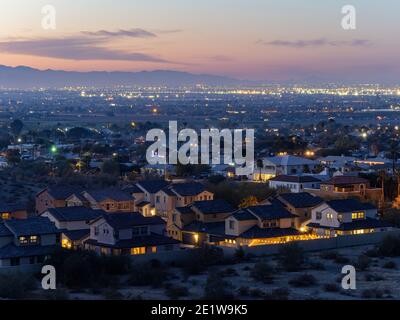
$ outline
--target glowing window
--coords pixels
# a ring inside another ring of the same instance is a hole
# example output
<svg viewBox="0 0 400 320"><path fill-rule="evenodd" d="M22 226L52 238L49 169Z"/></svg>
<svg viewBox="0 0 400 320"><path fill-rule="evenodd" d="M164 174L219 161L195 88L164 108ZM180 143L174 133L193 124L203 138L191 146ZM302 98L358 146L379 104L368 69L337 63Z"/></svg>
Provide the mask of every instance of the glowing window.
<svg viewBox="0 0 400 320"><path fill-rule="evenodd" d="M2 219L5 220L11 219L10 218L10 213L2 213L1 216Z"/></svg>
<svg viewBox="0 0 400 320"><path fill-rule="evenodd" d="M138 255L145 254L146 251L145 247L134 247L136 248L131 248L131 255Z"/></svg>
<svg viewBox="0 0 400 320"><path fill-rule="evenodd" d="M352 215L352 219L364 219L365 217L365 212L353 212Z"/></svg>
<svg viewBox="0 0 400 320"><path fill-rule="evenodd" d="M19 240L20 244L28 244L28 240L25 236L21 236L20 238L19 236Z"/></svg>

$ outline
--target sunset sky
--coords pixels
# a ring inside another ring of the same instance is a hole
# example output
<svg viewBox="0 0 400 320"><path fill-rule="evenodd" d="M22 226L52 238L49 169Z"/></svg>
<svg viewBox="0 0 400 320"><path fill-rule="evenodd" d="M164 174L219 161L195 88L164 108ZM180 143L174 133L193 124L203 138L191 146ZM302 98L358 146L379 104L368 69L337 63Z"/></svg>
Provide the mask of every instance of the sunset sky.
<svg viewBox="0 0 400 320"><path fill-rule="evenodd" d="M267 80L279 80L318 78L333 80L350 79L367 82L398 81L400 72L400 1L396 0L275 0L65 0L0 0L1 23L0 34L0 64L12 66L25 65L42 69L87 70L116 70L131 71L164 69L223 75L244 79ZM357 29L349 31L341 28L341 7L347 4L353 4L357 10ZM57 16L57 30L43 30L41 26L41 7L48 4L55 5Z"/></svg>

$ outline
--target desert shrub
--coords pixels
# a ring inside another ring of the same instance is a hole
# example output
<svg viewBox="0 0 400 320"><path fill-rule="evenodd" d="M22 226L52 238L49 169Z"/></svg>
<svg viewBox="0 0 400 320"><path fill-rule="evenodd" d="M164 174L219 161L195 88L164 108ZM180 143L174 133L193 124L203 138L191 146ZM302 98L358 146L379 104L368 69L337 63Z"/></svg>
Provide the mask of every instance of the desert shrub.
<svg viewBox="0 0 400 320"><path fill-rule="evenodd" d="M238 274L235 269L231 268L228 268L223 270L218 273L221 277L228 277L237 276Z"/></svg>
<svg viewBox="0 0 400 320"><path fill-rule="evenodd" d="M215 247L206 245L199 249L193 251L189 253L187 258L179 264L183 269L184 273L187 275L193 275L198 274L204 271L208 267L214 265L222 264L224 260L224 257L222 249Z"/></svg>
<svg viewBox="0 0 400 320"><path fill-rule="evenodd" d="M303 265L305 261L305 255L303 249L296 243L290 243L280 248L278 257L280 265L286 270L289 271L296 271L302 268Z"/></svg>
<svg viewBox="0 0 400 320"><path fill-rule="evenodd" d="M290 280L289 283L291 285L295 287L308 287L313 286L317 284L317 279L312 275L308 274L304 274Z"/></svg>
<svg viewBox="0 0 400 320"><path fill-rule="evenodd" d="M241 261L245 260L246 256L246 255L242 247L238 248L235 252L235 258L237 261Z"/></svg>
<svg viewBox="0 0 400 320"><path fill-rule="evenodd" d="M364 271L368 269L371 261L369 257L365 255L360 255L355 263L354 262L355 267L361 271Z"/></svg>
<svg viewBox="0 0 400 320"><path fill-rule="evenodd" d="M238 291L241 296L248 296L250 293L249 287L243 286L241 287L240 287Z"/></svg>
<svg viewBox="0 0 400 320"><path fill-rule="evenodd" d="M14 273L16 274L5 274L0 275L0 297L10 299L20 299L25 298L29 296L29 292L34 289L35 285L35 280L32 275L28 274Z"/></svg>
<svg viewBox="0 0 400 320"><path fill-rule="evenodd" d="M372 288L374 289L366 289L362 291L362 298L367 299L379 299L383 298L384 292L383 290L376 288Z"/></svg>
<svg viewBox="0 0 400 320"><path fill-rule="evenodd" d="M323 263L319 262L309 262L308 265L309 269L314 270L325 270L325 267Z"/></svg>
<svg viewBox="0 0 400 320"><path fill-rule="evenodd" d="M254 289L250 289L249 294L252 297L256 298L263 297L265 296L265 292L262 290L258 288L252 288Z"/></svg>
<svg viewBox="0 0 400 320"><path fill-rule="evenodd" d="M396 263L393 261L389 261L383 264L383 268L390 269L396 269L397 267Z"/></svg>
<svg viewBox="0 0 400 320"><path fill-rule="evenodd" d="M254 266L250 273L250 276L254 279L258 281L260 281L264 283L271 283L273 282L273 278L274 270L271 266L264 262L259 262L254 265Z"/></svg>
<svg viewBox="0 0 400 320"><path fill-rule="evenodd" d="M366 274L365 275L365 280L368 281L381 281L385 279L383 276L376 274L372 273L368 273Z"/></svg>
<svg viewBox="0 0 400 320"><path fill-rule="evenodd" d="M369 257L378 257L379 255L378 250L375 248L371 249L370 249L364 252L364 256L365 255Z"/></svg>
<svg viewBox="0 0 400 320"><path fill-rule="evenodd" d="M57 289L53 290L45 290L42 296L44 300L69 300L69 296L68 292L64 289Z"/></svg>
<svg viewBox="0 0 400 320"><path fill-rule="evenodd" d="M272 289L271 293L265 295L264 298L264 299L269 300L288 300L289 298L289 290L286 288L278 288L273 290Z"/></svg>
<svg viewBox="0 0 400 320"><path fill-rule="evenodd" d="M345 264L349 262L350 260L348 258L341 255L339 255L334 259L335 263L341 264Z"/></svg>
<svg viewBox="0 0 400 320"><path fill-rule="evenodd" d="M161 267L154 267L149 263L145 263L139 264L133 266L129 277L127 281L129 285L136 286L151 286L155 288L160 287L167 279L168 274L166 270Z"/></svg>
<svg viewBox="0 0 400 320"><path fill-rule="evenodd" d="M117 290L113 288L108 288L104 290L103 293L104 298L108 300L119 300L123 299L124 296Z"/></svg>
<svg viewBox="0 0 400 320"><path fill-rule="evenodd" d="M339 254L338 253L337 251L325 251L320 254L320 258L327 260L335 260Z"/></svg>
<svg viewBox="0 0 400 320"><path fill-rule="evenodd" d="M167 296L171 299L175 300L181 297L183 297L188 296L189 292L188 288L183 286L174 285L167 287L165 292Z"/></svg>
<svg viewBox="0 0 400 320"><path fill-rule="evenodd" d="M206 282L204 291L204 295L206 299L215 300L227 299L231 299L233 298L232 287L231 283L225 280L217 275L212 273L208 277Z"/></svg>
<svg viewBox="0 0 400 320"><path fill-rule="evenodd" d="M335 283L328 283L323 286L325 291L328 292L339 292L340 290L340 286Z"/></svg>
<svg viewBox="0 0 400 320"><path fill-rule="evenodd" d="M100 262L102 265L106 274L115 275L120 275L128 273L131 267L131 260L129 256L102 256Z"/></svg>
<svg viewBox="0 0 400 320"><path fill-rule="evenodd" d="M391 236L386 236L377 246L377 251L380 256L389 257L395 257L400 256L400 238L398 235L397 237Z"/></svg>

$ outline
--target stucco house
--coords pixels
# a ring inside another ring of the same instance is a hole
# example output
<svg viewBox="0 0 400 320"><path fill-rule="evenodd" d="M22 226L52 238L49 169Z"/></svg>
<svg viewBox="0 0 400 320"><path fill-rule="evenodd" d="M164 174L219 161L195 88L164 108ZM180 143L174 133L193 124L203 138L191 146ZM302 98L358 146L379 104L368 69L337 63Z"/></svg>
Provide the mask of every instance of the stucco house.
<svg viewBox="0 0 400 320"><path fill-rule="evenodd" d="M104 214L90 223L90 235L89 239L85 241L85 249L93 250L100 254L111 255L145 255L156 258L158 254L180 249L180 242L165 235L165 221L159 217L155 216L151 217L145 217L139 213L114 213L112 214Z"/></svg>
<svg viewBox="0 0 400 320"><path fill-rule="evenodd" d="M8 269L26 271L32 271L43 263L56 249L60 247L60 243L61 231L48 219L44 217L32 217L25 219L11 219L0 222L0 269Z"/></svg>
<svg viewBox="0 0 400 320"><path fill-rule="evenodd" d="M134 212L135 208L134 198L127 192L114 188L107 189L98 190L90 191L85 191L82 193L83 197L87 199L91 208L96 209L101 209L107 212Z"/></svg>
<svg viewBox="0 0 400 320"><path fill-rule="evenodd" d="M82 187L76 186L52 186L44 189L38 192L35 197L35 201L36 213L39 214L45 211L46 209L51 208L63 207L67 206L67 199L74 194L79 194L84 191Z"/></svg>
<svg viewBox="0 0 400 320"><path fill-rule="evenodd" d="M304 189L318 189L320 185L321 180L312 176L307 176L285 175L280 175L275 177L268 180L269 187L273 189L285 188L295 193L304 191Z"/></svg>
<svg viewBox="0 0 400 320"><path fill-rule="evenodd" d="M328 237L344 235L356 235L389 230L393 227L388 223L378 219L377 208L369 203L365 203L352 199L335 199L323 203L312 209L311 220L307 225L307 227L312 229L312 231L318 235Z"/></svg>
<svg viewBox="0 0 400 320"><path fill-rule="evenodd" d="M162 217L166 217L177 207L181 207L186 206L196 201L212 200L214 195L210 192L205 189L204 185L196 182L192 182L190 183L175 183L167 186L159 191L155 194L155 206L156 214Z"/></svg>
<svg viewBox="0 0 400 320"><path fill-rule="evenodd" d="M105 211L91 208L74 206L75 207L51 208L42 213L41 216L47 218L54 223L56 227L62 231L61 244L63 248L70 249L77 249L83 247L83 241L89 238L90 230L90 224L92 221L105 213Z"/></svg>
<svg viewBox="0 0 400 320"><path fill-rule="evenodd" d="M310 172L316 169L319 165L319 161L312 160L305 158L289 155L280 156L268 157L261 160L262 166L260 167L254 166L254 171L252 175L252 180L257 181L267 181L270 179L279 175L295 175Z"/></svg>

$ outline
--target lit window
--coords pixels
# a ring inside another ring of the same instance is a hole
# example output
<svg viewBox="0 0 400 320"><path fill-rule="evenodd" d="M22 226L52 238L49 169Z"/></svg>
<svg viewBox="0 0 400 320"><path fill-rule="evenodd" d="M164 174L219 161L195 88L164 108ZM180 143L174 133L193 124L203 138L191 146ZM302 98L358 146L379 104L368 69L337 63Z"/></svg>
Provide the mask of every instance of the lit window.
<svg viewBox="0 0 400 320"><path fill-rule="evenodd" d="M352 219L364 219L365 217L365 212L353 212L352 215Z"/></svg>
<svg viewBox="0 0 400 320"><path fill-rule="evenodd" d="M72 243L67 239L62 239L62 247L67 249L71 249L72 245Z"/></svg>
<svg viewBox="0 0 400 320"><path fill-rule="evenodd" d="M155 246L151 247L151 251L152 253L156 253L157 252L157 248L158 247Z"/></svg>
<svg viewBox="0 0 400 320"><path fill-rule="evenodd" d="M28 244L28 240L25 236L21 236L20 238L19 236L19 240L20 244Z"/></svg>
<svg viewBox="0 0 400 320"><path fill-rule="evenodd" d="M31 236L30 237L29 242L35 244L38 242L38 237L34 235L33 235Z"/></svg>
<svg viewBox="0 0 400 320"><path fill-rule="evenodd" d="M333 214L331 213L327 213L326 215L326 219L329 220L333 220Z"/></svg>
<svg viewBox="0 0 400 320"><path fill-rule="evenodd" d="M131 255L138 255L145 254L146 249L144 248L146 247L138 247L134 248L131 248Z"/></svg>
<svg viewBox="0 0 400 320"><path fill-rule="evenodd" d="M10 219L10 213L6 212L8 213L3 213L2 212L1 217L3 220L7 220Z"/></svg>

